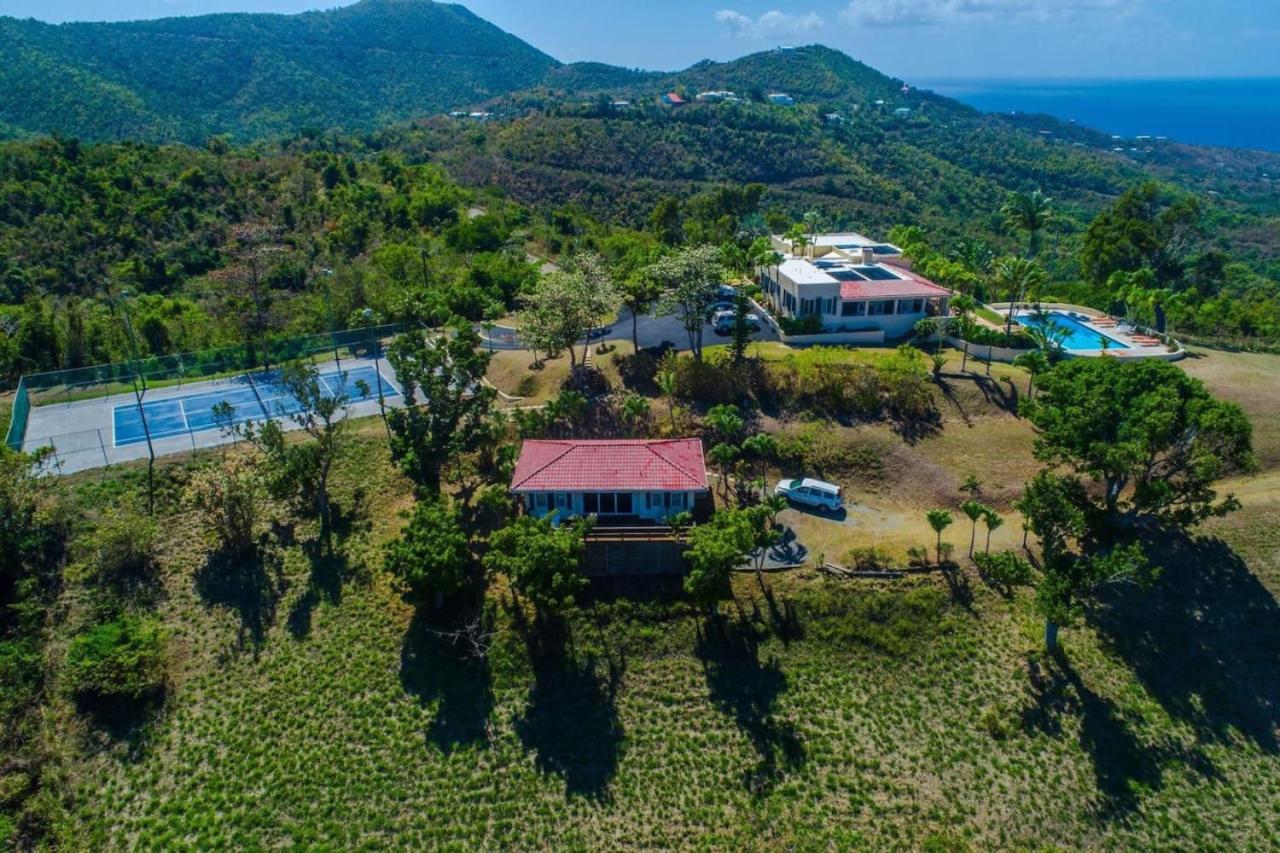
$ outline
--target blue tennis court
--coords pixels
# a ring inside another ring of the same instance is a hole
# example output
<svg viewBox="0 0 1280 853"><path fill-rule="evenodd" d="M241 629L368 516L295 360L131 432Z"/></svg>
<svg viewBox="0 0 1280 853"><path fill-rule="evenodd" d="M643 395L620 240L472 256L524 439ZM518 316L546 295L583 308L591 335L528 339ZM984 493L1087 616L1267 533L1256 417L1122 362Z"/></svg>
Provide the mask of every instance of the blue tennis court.
<svg viewBox="0 0 1280 853"><path fill-rule="evenodd" d="M184 396L142 402L141 411L135 402L116 406L113 413L114 446L120 447L146 441L148 429L152 440L217 429L221 426L215 421L214 408L224 402L232 407L233 421L238 424L269 417L282 418L299 409L299 402L279 383L279 374L273 371L227 379L225 386ZM344 392L351 404L377 398L380 383L384 399L398 396L398 390L372 366L321 374L320 383L330 398Z"/></svg>

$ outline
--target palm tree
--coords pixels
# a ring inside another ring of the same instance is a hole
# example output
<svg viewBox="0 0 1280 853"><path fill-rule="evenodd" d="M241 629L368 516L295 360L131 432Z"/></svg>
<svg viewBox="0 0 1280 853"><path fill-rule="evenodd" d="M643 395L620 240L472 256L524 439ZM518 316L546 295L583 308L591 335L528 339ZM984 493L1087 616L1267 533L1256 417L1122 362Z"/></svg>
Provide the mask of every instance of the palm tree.
<svg viewBox="0 0 1280 853"><path fill-rule="evenodd" d="M790 243L792 256L803 257L804 248L810 243L803 224L794 224L784 235L784 239Z"/></svg>
<svg viewBox="0 0 1280 853"><path fill-rule="evenodd" d="M1036 349L1019 356L1015 359L1014 364L1027 370L1029 377L1027 395L1029 399L1034 397L1035 381L1038 376L1048 371L1051 366L1048 357L1043 350Z"/></svg>
<svg viewBox="0 0 1280 853"><path fill-rule="evenodd" d="M999 291L1008 295L1012 304L1007 313L1006 335L1010 334L1013 318L1018 305L1024 301L1027 293L1035 290L1043 284L1046 278L1044 270L1035 262L1027 259L1014 257L1004 257L997 262L994 269L993 283Z"/></svg>
<svg viewBox="0 0 1280 853"><path fill-rule="evenodd" d="M983 521L986 528L986 543L984 553L990 554L990 544L992 531L1003 525L1005 519L989 507L983 515Z"/></svg>
<svg viewBox="0 0 1280 853"><path fill-rule="evenodd" d="M805 225L811 238L816 236L821 229L822 216L817 210L811 210L804 213L803 220Z"/></svg>
<svg viewBox="0 0 1280 853"><path fill-rule="evenodd" d="M708 460L720 468L721 482L726 504L730 493L730 474L733 465L739 457L739 448L727 443L720 443L711 448L707 456Z"/></svg>
<svg viewBox="0 0 1280 853"><path fill-rule="evenodd" d="M778 516L781 512L789 507L789 502L784 495L771 494L764 497L762 501L761 505L765 512L770 525L775 528L779 527Z"/></svg>
<svg viewBox="0 0 1280 853"><path fill-rule="evenodd" d="M1010 227L1026 232L1028 236L1028 245L1027 258L1036 257L1040 247L1040 233L1049 225L1053 218L1052 200L1037 189L1031 193L1015 192L1009 196L1000 211L1005 221Z"/></svg>
<svg viewBox="0 0 1280 853"><path fill-rule="evenodd" d="M674 399L677 388L677 380L674 371L670 369L665 369L657 373L655 378L657 384L663 395L667 398L673 434L676 428L674 412Z"/></svg>
<svg viewBox="0 0 1280 853"><path fill-rule="evenodd" d="M976 307L976 303L972 296L961 294L952 299L951 305L958 315L961 321L960 326L961 336L964 341L964 353L962 363L962 373L967 367L967 361L969 353L969 332L970 316Z"/></svg>
<svg viewBox="0 0 1280 853"><path fill-rule="evenodd" d="M968 556L972 558L976 540L976 526L978 519L982 517L989 509L979 501L971 499L962 503L961 508L965 515L970 519L972 524L971 535L971 541Z"/></svg>
<svg viewBox="0 0 1280 853"><path fill-rule="evenodd" d="M941 550L942 545L941 537L944 530L953 523L953 518L950 512L944 510L937 509L926 512L926 518L928 523L935 533L937 538L936 543L937 564L942 565Z"/></svg>
<svg viewBox="0 0 1280 853"><path fill-rule="evenodd" d="M1070 331L1055 320L1052 313L1042 308L1037 306L1034 315L1034 326L1027 331L1029 335L1041 351L1045 353L1051 364L1061 357L1063 344Z"/></svg>

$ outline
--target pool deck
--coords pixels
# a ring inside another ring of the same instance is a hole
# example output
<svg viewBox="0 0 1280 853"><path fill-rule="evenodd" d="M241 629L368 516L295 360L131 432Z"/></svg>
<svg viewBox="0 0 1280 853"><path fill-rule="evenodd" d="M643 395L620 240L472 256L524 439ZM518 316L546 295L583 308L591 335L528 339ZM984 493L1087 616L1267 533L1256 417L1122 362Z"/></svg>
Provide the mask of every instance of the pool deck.
<svg viewBox="0 0 1280 853"><path fill-rule="evenodd" d="M1119 341L1125 346L1106 350L1066 350L1073 357L1111 357L1127 359L1149 359L1154 358L1167 361L1176 361L1185 357L1185 349L1178 343L1173 350L1153 335L1147 335L1137 329L1094 309L1056 303L1040 305L1047 310L1069 314L1077 322L1094 333ZM1011 307L1008 303L998 303L989 307L1006 317ZM1030 306L1024 304L1017 306L1017 312L1026 312Z"/></svg>
<svg viewBox="0 0 1280 853"><path fill-rule="evenodd" d="M148 450L146 440L116 446L115 411L118 406L136 406L136 399L132 391L64 403L51 403L33 407L29 416L23 446L25 453L44 447L54 447L54 470L66 474L147 458ZM222 445L229 440L218 429L193 429L153 440L156 457ZM205 394L216 394L237 386L242 376L194 382L148 390L143 397L144 404ZM380 414L379 403L376 394L369 399L349 405L349 417L362 417ZM374 369L373 359L342 359L342 370ZM385 380L398 390L386 360L380 360L378 365ZM286 431L298 428L288 416L275 418ZM386 408L402 406L402 397L398 394L385 400ZM334 364L321 365L322 374L336 370Z"/></svg>

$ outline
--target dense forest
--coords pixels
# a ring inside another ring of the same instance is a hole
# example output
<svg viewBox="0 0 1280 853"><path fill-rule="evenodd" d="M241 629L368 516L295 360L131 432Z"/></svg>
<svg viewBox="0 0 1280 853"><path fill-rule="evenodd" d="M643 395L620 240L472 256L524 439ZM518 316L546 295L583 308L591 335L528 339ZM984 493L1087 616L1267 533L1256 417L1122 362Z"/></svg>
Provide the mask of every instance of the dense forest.
<svg viewBox="0 0 1280 853"><path fill-rule="evenodd" d="M364 0L352 6L297 15L227 14L122 23L78 23L58 25L0 17L0 133L7 135L57 132L89 140L202 142L211 135L229 134L240 140L289 134L303 127L365 129L439 110L449 110L533 84L557 62L459 6L415 0Z"/></svg>

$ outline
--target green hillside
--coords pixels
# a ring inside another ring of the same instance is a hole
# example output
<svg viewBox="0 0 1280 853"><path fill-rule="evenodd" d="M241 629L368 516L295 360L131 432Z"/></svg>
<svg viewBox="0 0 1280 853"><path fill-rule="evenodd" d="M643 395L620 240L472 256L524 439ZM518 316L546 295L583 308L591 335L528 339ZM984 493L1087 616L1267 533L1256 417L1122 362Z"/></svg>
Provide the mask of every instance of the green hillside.
<svg viewBox="0 0 1280 853"><path fill-rule="evenodd" d="M499 186L526 203L576 206L595 216L641 226L662 197L683 198L721 184L765 183L765 207L795 218L812 209L820 212L826 226L882 232L898 224L919 224L945 240L976 236L1010 251L1017 241L997 212L1008 192L1040 189L1053 197L1059 215L1045 246L1056 275L1072 278L1080 233L1098 212L1127 189L1152 178L1199 197L1206 207L1213 246L1273 277L1279 274L1280 243L1274 237L1275 202L1266 175L1280 168L1280 156L1165 143L1148 151L1115 153L1111 136L1048 117L986 115L949 99L911 88L837 51L813 46L759 53L726 63L705 62L671 75L641 74L603 66L571 65L557 68L538 87L491 101L488 108L513 119L483 126L440 120L381 133L381 143L438 159L466 183ZM676 110L660 105L660 94L673 89L691 96L706 89L729 89L743 98L739 103L692 103ZM778 106L762 101L774 90L794 96L795 106ZM607 106L612 99L629 99L633 106L620 110ZM829 113L840 113L841 123L826 120Z"/></svg>
<svg viewBox="0 0 1280 853"><path fill-rule="evenodd" d="M458 6L419 0L364 0L347 8L296 15L229 14L126 23L46 24L0 17L0 128L39 133L55 132L87 139L203 142L208 136L227 133L243 139L288 134L304 127L364 129L480 100L533 84L557 62Z"/></svg>

